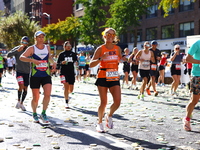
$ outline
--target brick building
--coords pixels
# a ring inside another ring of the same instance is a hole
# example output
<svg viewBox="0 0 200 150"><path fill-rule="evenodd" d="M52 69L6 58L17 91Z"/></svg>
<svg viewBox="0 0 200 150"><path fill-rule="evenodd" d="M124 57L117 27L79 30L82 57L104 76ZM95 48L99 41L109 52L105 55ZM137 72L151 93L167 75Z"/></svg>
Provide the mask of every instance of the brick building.
<svg viewBox="0 0 200 150"><path fill-rule="evenodd" d="M168 15L165 19L162 14L164 14L162 10L158 10L158 5L156 4L150 8L149 7L150 14L148 15L143 15L141 21L141 26L137 28L138 30L138 37L137 42L138 40L137 46L140 50L141 49L144 42L145 41L157 40L159 44L158 47L161 51L162 50L166 51L170 53L173 48L174 44L179 44L181 47L181 51L184 52L187 48L187 44L186 37L192 35L199 35L200 33L200 19L199 15L200 11L200 2L198 1L193 2L193 0L187 1L189 0L183 0L185 1L180 1L179 7L175 9L170 9L169 16ZM123 35L123 42L128 43L128 46L131 50L133 47L134 38L131 30L130 28L130 32L126 34L128 35Z"/></svg>

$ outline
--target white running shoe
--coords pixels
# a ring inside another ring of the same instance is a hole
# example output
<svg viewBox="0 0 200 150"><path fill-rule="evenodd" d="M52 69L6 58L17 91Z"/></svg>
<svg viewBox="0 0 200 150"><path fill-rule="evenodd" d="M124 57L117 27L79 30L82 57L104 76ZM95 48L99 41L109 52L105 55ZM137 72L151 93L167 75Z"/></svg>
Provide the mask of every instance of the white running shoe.
<svg viewBox="0 0 200 150"><path fill-rule="evenodd" d="M96 124L96 131L102 133L106 132L104 130L103 123L99 123L101 124Z"/></svg>
<svg viewBox="0 0 200 150"><path fill-rule="evenodd" d="M22 103L20 107L22 110L22 111L26 111L26 109Z"/></svg>
<svg viewBox="0 0 200 150"><path fill-rule="evenodd" d="M70 108L68 103L67 102L65 108L68 109Z"/></svg>
<svg viewBox="0 0 200 150"><path fill-rule="evenodd" d="M113 124L112 117L108 117L108 115L106 113L105 116L106 125L109 129L113 129Z"/></svg>
<svg viewBox="0 0 200 150"><path fill-rule="evenodd" d="M18 101L15 107L17 109L21 108L21 103Z"/></svg>

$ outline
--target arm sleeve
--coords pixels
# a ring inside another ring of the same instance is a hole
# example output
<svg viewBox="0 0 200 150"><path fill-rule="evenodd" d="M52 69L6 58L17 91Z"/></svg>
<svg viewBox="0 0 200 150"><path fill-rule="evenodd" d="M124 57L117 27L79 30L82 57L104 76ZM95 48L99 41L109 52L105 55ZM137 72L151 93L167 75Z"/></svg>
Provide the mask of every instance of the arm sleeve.
<svg viewBox="0 0 200 150"><path fill-rule="evenodd" d="M9 57L13 56L19 52L17 51L19 47L19 46L16 47L12 49L12 50L8 52L7 56Z"/></svg>

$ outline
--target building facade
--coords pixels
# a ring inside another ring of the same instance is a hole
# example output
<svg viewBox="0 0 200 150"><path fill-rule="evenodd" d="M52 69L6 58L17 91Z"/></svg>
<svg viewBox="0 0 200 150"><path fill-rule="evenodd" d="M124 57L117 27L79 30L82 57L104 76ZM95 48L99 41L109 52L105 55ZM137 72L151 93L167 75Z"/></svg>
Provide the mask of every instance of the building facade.
<svg viewBox="0 0 200 150"><path fill-rule="evenodd" d="M182 0L184 1L180 1L179 7L175 9L170 8L169 16L165 17L163 16L164 14L162 10L158 10L158 4L156 4L150 8L148 9L150 13L147 15L143 15L141 20L141 24L140 27L137 27L137 37L138 35L137 44L138 49L142 49L143 45L145 41L157 40L159 44L158 47L159 49L170 53L172 51L175 44L179 44L181 47L181 51L184 52L187 50L187 41L186 37L188 36L195 35L199 35L200 33L200 19L199 15L200 11L200 2L191 0L190 1L186 0ZM127 35L122 36L122 38L123 42L128 43L128 48L132 49L134 45L134 37L132 33L133 27L127 34Z"/></svg>

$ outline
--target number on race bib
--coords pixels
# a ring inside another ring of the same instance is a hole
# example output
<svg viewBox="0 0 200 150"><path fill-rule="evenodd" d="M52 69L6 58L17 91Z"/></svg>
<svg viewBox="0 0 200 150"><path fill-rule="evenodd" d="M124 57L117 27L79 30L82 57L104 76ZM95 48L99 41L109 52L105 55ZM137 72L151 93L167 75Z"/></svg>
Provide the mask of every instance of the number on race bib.
<svg viewBox="0 0 200 150"><path fill-rule="evenodd" d="M119 79L119 75L117 69L107 69L106 72L106 81L118 81Z"/></svg>
<svg viewBox="0 0 200 150"><path fill-rule="evenodd" d="M175 70L181 70L181 65L180 64L176 64L175 68L177 69Z"/></svg>
<svg viewBox="0 0 200 150"><path fill-rule="evenodd" d="M41 71L46 71L48 67L48 65L47 60L40 60L39 62L41 63L38 65L36 65L36 69L40 70Z"/></svg>

